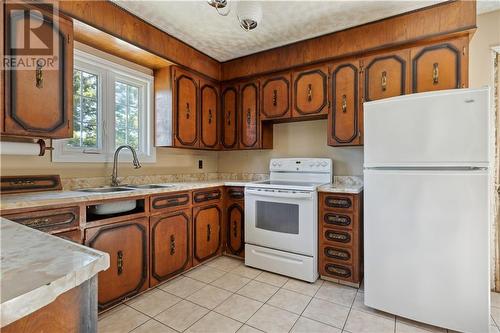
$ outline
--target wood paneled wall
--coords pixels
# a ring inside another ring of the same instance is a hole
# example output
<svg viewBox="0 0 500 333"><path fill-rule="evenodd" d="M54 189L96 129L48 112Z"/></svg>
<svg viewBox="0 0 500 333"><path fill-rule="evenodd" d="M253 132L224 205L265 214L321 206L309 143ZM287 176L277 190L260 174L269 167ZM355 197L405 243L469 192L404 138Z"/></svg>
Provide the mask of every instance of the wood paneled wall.
<svg viewBox="0 0 500 333"><path fill-rule="evenodd" d="M459 0L447 2L430 7L352 28L269 50L232 60L222 64L222 80L228 80L287 69L297 66L330 60L337 58L357 55L368 52L401 45L426 39L439 38L439 36L454 34L475 29L476 25L476 1Z"/></svg>

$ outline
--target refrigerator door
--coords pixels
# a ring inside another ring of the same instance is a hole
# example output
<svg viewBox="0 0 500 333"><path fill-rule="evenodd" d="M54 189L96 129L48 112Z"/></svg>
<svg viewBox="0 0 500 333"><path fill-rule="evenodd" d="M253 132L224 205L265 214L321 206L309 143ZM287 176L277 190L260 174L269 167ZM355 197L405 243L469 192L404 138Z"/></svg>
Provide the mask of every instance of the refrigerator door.
<svg viewBox="0 0 500 333"><path fill-rule="evenodd" d="M478 89L457 89L444 91L423 93L402 96L371 102L364 103L364 159L365 167L419 166L487 166L489 159L488 143L489 137L489 87Z"/></svg>
<svg viewBox="0 0 500 333"><path fill-rule="evenodd" d="M488 171L425 171L365 170L364 209L365 305L404 317L461 332L489 332L489 214Z"/></svg>

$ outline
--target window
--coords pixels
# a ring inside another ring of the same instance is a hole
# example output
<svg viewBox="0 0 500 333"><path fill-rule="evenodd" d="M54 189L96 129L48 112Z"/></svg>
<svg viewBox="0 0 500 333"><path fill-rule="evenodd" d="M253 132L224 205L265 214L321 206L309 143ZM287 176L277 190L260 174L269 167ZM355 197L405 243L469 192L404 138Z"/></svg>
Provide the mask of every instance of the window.
<svg viewBox="0 0 500 333"><path fill-rule="evenodd" d="M155 151L153 145L152 103L153 91L153 77L137 70L126 67L96 56L75 49L75 55L73 81L73 138L54 141L55 149L51 159L55 162L101 162L112 161L115 149L122 145L129 145L136 149L141 162L155 162ZM130 152L124 151L124 156Z"/></svg>

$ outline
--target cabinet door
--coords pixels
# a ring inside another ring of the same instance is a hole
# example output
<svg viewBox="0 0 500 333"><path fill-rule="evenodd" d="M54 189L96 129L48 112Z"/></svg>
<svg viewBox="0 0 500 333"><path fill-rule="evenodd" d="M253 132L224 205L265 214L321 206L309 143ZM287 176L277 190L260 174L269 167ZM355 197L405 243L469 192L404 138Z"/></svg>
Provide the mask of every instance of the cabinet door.
<svg viewBox="0 0 500 333"><path fill-rule="evenodd" d="M290 87L291 75L289 74L283 74L281 75L273 76L264 78L261 82L261 111L260 109L261 120L272 119L289 118L291 115L290 100L291 85Z"/></svg>
<svg viewBox="0 0 500 333"><path fill-rule="evenodd" d="M4 125L2 129L3 134L51 138L67 138L72 137L73 101L73 28L72 21L59 16L55 22L51 13L41 8L16 3L5 5L6 13L5 54L22 59L41 56L37 61L36 66L28 68L19 68L5 71L5 106L3 118ZM24 49L25 42L30 43L36 37L42 43L47 45L48 49L37 52L33 49ZM25 27L36 27L36 36L25 41ZM41 17L35 13L42 13Z"/></svg>
<svg viewBox="0 0 500 333"><path fill-rule="evenodd" d="M219 95L218 88L212 83L205 82L201 86L200 92L201 100L201 118L200 141L200 147L205 148L214 149L218 148L219 139L218 130L218 120L219 108L218 103Z"/></svg>
<svg viewBox="0 0 500 333"><path fill-rule="evenodd" d="M194 247L193 254L193 265L198 264L220 253L221 227L221 211L219 205L207 205L193 208L193 231L194 229L193 242Z"/></svg>
<svg viewBox="0 0 500 333"><path fill-rule="evenodd" d="M242 85L240 92L241 99L240 118L240 126L241 130L240 141L240 148L244 149L259 148L259 128L258 124L259 120L258 113L258 105L259 93L258 83L254 82L250 82Z"/></svg>
<svg viewBox="0 0 500 333"><path fill-rule="evenodd" d="M409 50L404 50L397 52L393 52L389 54L382 54L362 59L361 61L364 67L363 77L362 75L363 99L366 102L386 98L407 94L409 91Z"/></svg>
<svg viewBox="0 0 500 333"><path fill-rule="evenodd" d="M412 61L412 93L428 91L460 88L467 86L468 78L467 60L468 50L468 37L440 43L433 45L413 48L411 51Z"/></svg>
<svg viewBox="0 0 500 333"><path fill-rule="evenodd" d="M223 89L221 101L221 124L222 122L221 131L222 129L221 138L221 142L222 146L226 149L234 149L238 148L237 122L238 96L238 92L236 87L231 86Z"/></svg>
<svg viewBox="0 0 500 333"><path fill-rule="evenodd" d="M175 146L186 147L199 147L198 136L198 122L197 118L198 108L198 81L191 73L184 71L178 68L174 68L174 102Z"/></svg>
<svg viewBox="0 0 500 333"><path fill-rule="evenodd" d="M293 104L292 117L313 116L326 115L328 112L328 94L327 90L328 78L328 69L325 67L319 67L293 73Z"/></svg>
<svg viewBox="0 0 500 333"><path fill-rule="evenodd" d="M351 61L333 65L332 69L331 80L332 109L329 115L328 128L328 144L333 146L350 145L358 145L362 143L361 139L360 122L362 116L360 108L358 79L359 75L358 63L355 61Z"/></svg>
<svg viewBox="0 0 500 333"><path fill-rule="evenodd" d="M190 238L191 232L191 214L190 210L183 210L172 213L169 213L153 217L151 217L150 224L151 246L151 286L155 285L191 267L192 263L191 258L191 242Z"/></svg>
<svg viewBox="0 0 500 333"><path fill-rule="evenodd" d="M226 228L226 244L227 252L236 255L243 255L244 245L244 213L242 204L238 202L233 202L228 205L226 212L227 221Z"/></svg>
<svg viewBox="0 0 500 333"><path fill-rule="evenodd" d="M142 218L134 220L86 229L85 234L85 244L90 247L108 253L110 257L110 267L105 271L98 273L98 306L100 311L114 305L124 299L135 295L148 287L148 259L149 239L148 222L147 218Z"/></svg>

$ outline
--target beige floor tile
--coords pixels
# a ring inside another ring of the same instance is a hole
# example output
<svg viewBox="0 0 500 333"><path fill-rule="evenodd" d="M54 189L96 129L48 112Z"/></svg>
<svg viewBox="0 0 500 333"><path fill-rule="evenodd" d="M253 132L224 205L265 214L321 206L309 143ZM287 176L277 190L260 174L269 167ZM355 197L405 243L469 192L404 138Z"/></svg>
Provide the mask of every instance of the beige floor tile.
<svg viewBox="0 0 500 333"><path fill-rule="evenodd" d="M278 289L278 288L265 283L260 282L256 281L250 281L249 283L239 290L236 293L262 302L266 302Z"/></svg>
<svg viewBox="0 0 500 333"><path fill-rule="evenodd" d="M318 279L315 283L310 283L303 281L293 279L289 279L282 288L300 293L309 296L314 296L319 289L323 283L323 280Z"/></svg>
<svg viewBox="0 0 500 333"><path fill-rule="evenodd" d="M159 289L153 289L127 302L126 304L141 312L153 317L173 305L179 302L182 299L178 297Z"/></svg>
<svg viewBox="0 0 500 333"><path fill-rule="evenodd" d="M489 333L500 333L500 329L498 327L494 326L490 326L489 331Z"/></svg>
<svg viewBox="0 0 500 333"><path fill-rule="evenodd" d="M175 295L182 298L186 298L187 297L198 290L207 285L202 282L190 278L188 277L182 276L159 286L160 289Z"/></svg>
<svg viewBox="0 0 500 333"><path fill-rule="evenodd" d="M313 298L303 313L302 316L342 329L345 323L349 313L349 308L345 306L338 304L315 298Z"/></svg>
<svg viewBox="0 0 500 333"><path fill-rule="evenodd" d="M311 301L312 297L304 295L291 291L284 289L280 289L277 293L272 296L267 302L267 304L295 313L300 315L304 310L310 301Z"/></svg>
<svg viewBox="0 0 500 333"><path fill-rule="evenodd" d="M415 321L410 319L400 317L396 317L396 325L399 323L404 323L404 324L419 328L428 332L442 333L446 333L446 329L431 325Z"/></svg>
<svg viewBox="0 0 500 333"><path fill-rule="evenodd" d="M355 333L371 333L375 332L380 333L393 333L395 329L395 322L396 321L379 316L374 315L354 309L351 309L344 329L350 332Z"/></svg>
<svg viewBox="0 0 500 333"><path fill-rule="evenodd" d="M294 326L290 332L293 333L341 333L342 330L322 323L309 319L305 317L300 317L297 321Z"/></svg>
<svg viewBox="0 0 500 333"><path fill-rule="evenodd" d="M500 326L500 308L495 307L491 307L491 316L495 322L497 326Z"/></svg>
<svg viewBox="0 0 500 333"><path fill-rule="evenodd" d="M415 326L409 325L399 321L397 321L396 324L396 328L395 332L398 333L428 333L430 332L426 330Z"/></svg>
<svg viewBox="0 0 500 333"><path fill-rule="evenodd" d="M247 324L251 326L267 332L277 333L282 332L289 332L298 318L299 316L284 310L280 309L265 304L248 320Z"/></svg>
<svg viewBox="0 0 500 333"><path fill-rule="evenodd" d="M128 307L123 303L122 303L106 311L99 314L98 316L98 320L104 319L106 317L122 309L123 308Z"/></svg>
<svg viewBox="0 0 500 333"><path fill-rule="evenodd" d="M198 305L192 303L182 299L182 301L161 313L155 317L155 319L172 328L178 331L183 331L200 319L210 311Z"/></svg>
<svg viewBox="0 0 500 333"><path fill-rule="evenodd" d="M242 325L242 323L214 312L210 312L205 316L189 328L186 332L199 333L233 333L237 331Z"/></svg>
<svg viewBox="0 0 500 333"><path fill-rule="evenodd" d="M152 319L133 330L131 333L175 333L178 332L161 323L153 319Z"/></svg>
<svg viewBox="0 0 500 333"><path fill-rule="evenodd" d="M277 287L282 287L289 279L286 277L276 274L268 272L262 272L262 273L258 275L255 279L257 281L263 282Z"/></svg>
<svg viewBox="0 0 500 333"><path fill-rule="evenodd" d="M251 280L247 278L236 274L228 273L218 279L212 282L211 284L220 288L225 289L232 292L235 292L240 289L250 281Z"/></svg>
<svg viewBox="0 0 500 333"><path fill-rule="evenodd" d="M119 333L128 332L134 329L149 320L150 318L134 309L127 306L124 306L98 321L98 333Z"/></svg>
<svg viewBox="0 0 500 333"><path fill-rule="evenodd" d="M238 259L225 256L222 256L210 261L204 265L228 272L242 265L243 265L243 261Z"/></svg>
<svg viewBox="0 0 500 333"><path fill-rule="evenodd" d="M243 325L237 332L238 333L260 333L263 332L257 329L247 325Z"/></svg>
<svg viewBox="0 0 500 333"><path fill-rule="evenodd" d="M394 319L395 317L394 315L389 313L377 310L369 307L364 304L364 293L359 291L357 293L353 304L352 307L358 310L372 314L381 316L385 317L389 319Z"/></svg>
<svg viewBox="0 0 500 333"><path fill-rule="evenodd" d="M231 273L240 275L250 279L254 279L256 277L262 272L261 270L250 267L248 266L242 265L232 270Z"/></svg>
<svg viewBox="0 0 500 333"><path fill-rule="evenodd" d="M237 320L241 322L246 322L264 303L236 294L234 294L231 296L221 304L214 309L214 311L229 317Z"/></svg>
<svg viewBox="0 0 500 333"><path fill-rule="evenodd" d="M213 309L220 304L225 300L231 296L231 293L225 290L209 285L208 285L193 294L188 297L187 300L210 309Z"/></svg>
<svg viewBox="0 0 500 333"><path fill-rule="evenodd" d="M184 274L186 276L197 280L202 282L209 283L214 281L224 275L226 272L209 266L203 265L201 266L196 268Z"/></svg>
<svg viewBox="0 0 500 333"><path fill-rule="evenodd" d="M499 307L500 309L500 293L495 292L491 292L491 306L494 307Z"/></svg>
<svg viewBox="0 0 500 333"><path fill-rule="evenodd" d="M353 303L357 292L356 288L345 286L335 283L325 281L320 288L316 294L315 297L320 299L327 300L332 302L350 307Z"/></svg>

